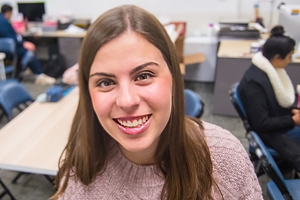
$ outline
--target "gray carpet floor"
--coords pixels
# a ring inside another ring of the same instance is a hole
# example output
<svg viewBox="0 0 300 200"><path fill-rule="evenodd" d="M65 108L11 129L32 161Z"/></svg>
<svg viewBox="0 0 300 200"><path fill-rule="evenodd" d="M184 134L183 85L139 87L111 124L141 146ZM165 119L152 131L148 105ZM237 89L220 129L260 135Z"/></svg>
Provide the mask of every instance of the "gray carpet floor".
<svg viewBox="0 0 300 200"><path fill-rule="evenodd" d="M28 174L30 175L24 175L18 180L17 184L12 184L11 181L17 174L17 172L2 170L0 170L0 176L3 181L8 187L17 199L30 200L42 200L47 199L56 191L51 184L44 176L40 175ZM228 130L234 134L241 142L246 149L248 148L248 143L245 137L245 131L242 124L241 120L237 117L232 117L217 115L212 114L213 96L213 91L214 85L211 83L185 82L185 87L191 89L201 95L204 100L205 104L204 113L201 120L216 124ZM24 85L31 95L35 98L46 90L49 86L42 86L33 84L32 78L28 78L24 80ZM263 190L264 199L268 199L266 196L265 183L269 180L267 176L264 175L259 178L259 180ZM0 127L6 124L6 120L1 120ZM10 199L7 195L2 199Z"/></svg>

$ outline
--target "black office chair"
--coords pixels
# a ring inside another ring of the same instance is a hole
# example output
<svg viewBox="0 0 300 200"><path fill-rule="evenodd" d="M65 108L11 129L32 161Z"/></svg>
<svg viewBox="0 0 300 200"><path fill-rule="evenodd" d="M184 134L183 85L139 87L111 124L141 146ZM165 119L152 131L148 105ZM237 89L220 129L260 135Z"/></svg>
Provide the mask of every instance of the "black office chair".
<svg viewBox="0 0 300 200"><path fill-rule="evenodd" d="M184 91L185 107L185 113L187 116L199 118L201 117L204 111L204 103L201 96L198 94L189 89L185 89Z"/></svg>
<svg viewBox="0 0 300 200"><path fill-rule="evenodd" d="M244 108L243 104L239 95L238 90L239 82L235 82L231 87L229 91L230 100L234 107L238 113L240 118L242 119L244 127L245 128L247 133L251 131L252 131L251 127L249 124L247 117L246 112ZM253 148L250 143L249 146L250 159L252 162L255 168L255 171L257 175L258 176L262 175L264 172L261 167L261 163L256 155ZM280 157L278 153L273 149L269 147L267 147L272 156L279 159Z"/></svg>
<svg viewBox="0 0 300 200"><path fill-rule="evenodd" d="M31 51L27 51L18 64L18 58L16 52L16 46L15 41L11 38L0 38L0 52L2 52L8 55L11 55L12 57L10 64L5 66L5 73L8 75L10 75L10 77L18 79L20 81L22 80L24 72L27 66L33 57L34 55L35 54Z"/></svg>
<svg viewBox="0 0 300 200"><path fill-rule="evenodd" d="M272 180L273 181L268 182L267 185L267 193L270 199L273 200L296 200L300 199L300 179L292 179L288 180L284 179L284 178L267 147L264 144L258 135L258 134L253 131L250 131L247 135L247 139L248 139L251 145L255 150L254 152L261 161L262 163L262 167L267 174Z"/></svg>

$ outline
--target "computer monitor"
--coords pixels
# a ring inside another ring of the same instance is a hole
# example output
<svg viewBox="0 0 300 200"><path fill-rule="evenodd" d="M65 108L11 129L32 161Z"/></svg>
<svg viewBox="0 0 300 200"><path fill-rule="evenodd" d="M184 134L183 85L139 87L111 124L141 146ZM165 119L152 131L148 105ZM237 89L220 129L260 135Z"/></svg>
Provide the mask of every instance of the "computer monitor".
<svg viewBox="0 0 300 200"><path fill-rule="evenodd" d="M28 21L42 21L42 17L45 13L45 6L43 2L38 2L40 3L17 3L18 7L18 11L23 14L24 20L26 17Z"/></svg>
<svg viewBox="0 0 300 200"><path fill-rule="evenodd" d="M281 5L280 9L279 10L279 20L278 24L283 26L287 34L294 39L295 39L297 44L300 42L300 4L296 5Z"/></svg>

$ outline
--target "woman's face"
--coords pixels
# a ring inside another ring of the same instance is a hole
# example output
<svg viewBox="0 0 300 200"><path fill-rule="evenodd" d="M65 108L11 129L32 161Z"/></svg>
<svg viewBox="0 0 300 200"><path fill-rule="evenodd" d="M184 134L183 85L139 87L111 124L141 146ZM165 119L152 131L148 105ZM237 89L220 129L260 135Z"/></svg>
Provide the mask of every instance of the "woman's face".
<svg viewBox="0 0 300 200"><path fill-rule="evenodd" d="M94 110L101 124L108 134L116 140L120 144L121 150L128 159L138 164L147 164L152 161L160 136L166 125L170 117L172 102L172 78L167 65L160 51L154 46L137 33L130 31L125 33L103 46L97 53L90 69L89 90L91 97Z"/></svg>
<svg viewBox="0 0 300 200"><path fill-rule="evenodd" d="M274 59L274 64L272 65L276 68L285 68L291 61L292 63L292 56L294 52L293 50L292 52L291 52L288 54L287 55L285 58L280 58L279 54L278 56L277 54Z"/></svg>

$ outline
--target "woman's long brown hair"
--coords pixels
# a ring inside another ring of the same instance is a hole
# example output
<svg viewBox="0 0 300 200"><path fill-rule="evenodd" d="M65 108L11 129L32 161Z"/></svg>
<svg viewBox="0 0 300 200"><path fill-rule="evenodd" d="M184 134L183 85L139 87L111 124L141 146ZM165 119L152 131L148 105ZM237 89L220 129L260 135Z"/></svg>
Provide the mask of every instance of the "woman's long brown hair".
<svg viewBox="0 0 300 200"><path fill-rule="evenodd" d="M170 118L161 136L155 156L156 157L158 169L162 171L165 177L165 182L161 196L161 199L176 200L212 199L211 193L214 182L212 172L213 168L209 150L204 137L202 123L198 120L193 121L185 117L183 85L183 82L174 46L164 28L158 20L151 14L137 6L125 5L110 10L100 16L89 29L86 36L83 41L79 66L79 81L80 95L78 107L73 122L68 142L60 159L59 170L55 180L58 191L52 198L54 199L63 194L67 186L70 176L74 176L78 180L87 186L94 180L96 176L104 172L107 164L107 158L108 144L111 139L100 124L93 109L88 87L88 83L90 68L97 52L102 46L127 31L133 31L138 33L160 50L168 66L173 79L172 98L172 109Z"/></svg>

